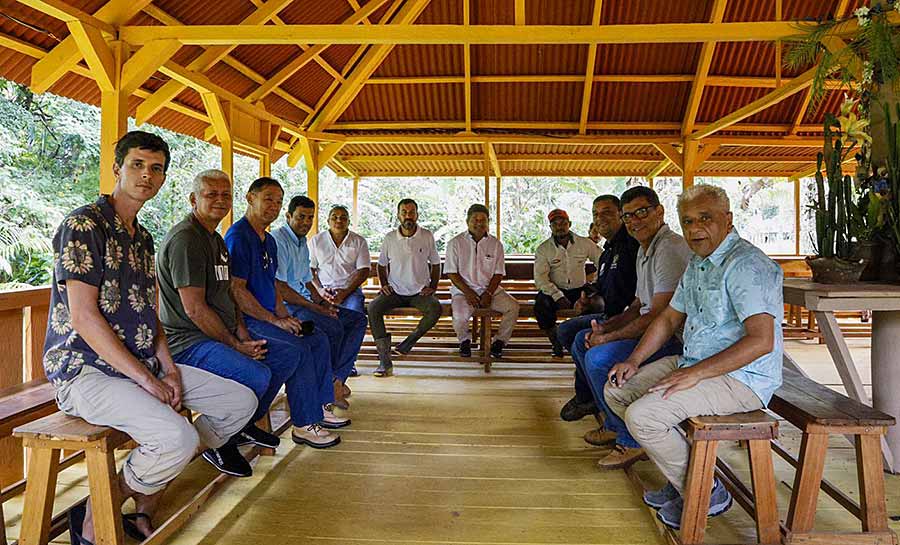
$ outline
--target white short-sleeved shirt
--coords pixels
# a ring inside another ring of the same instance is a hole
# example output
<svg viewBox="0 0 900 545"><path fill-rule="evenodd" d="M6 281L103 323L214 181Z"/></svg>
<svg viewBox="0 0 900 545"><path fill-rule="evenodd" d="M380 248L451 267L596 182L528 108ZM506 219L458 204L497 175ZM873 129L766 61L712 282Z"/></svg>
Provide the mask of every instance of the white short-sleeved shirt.
<svg viewBox="0 0 900 545"><path fill-rule="evenodd" d="M674 292L693 254L682 236L671 230L667 225L663 224L652 240L647 250L639 248L636 260L637 280L636 296L641 300L640 314L644 315L650 312L652 298L656 293Z"/></svg>
<svg viewBox="0 0 900 545"><path fill-rule="evenodd" d="M371 267L371 258L366 240L361 236L351 231L347 235L339 247L335 244L330 232L326 230L315 235L309 240L310 260L310 268L318 270L318 278L324 288L342 289L348 286L350 279L357 270Z"/></svg>
<svg viewBox="0 0 900 545"><path fill-rule="evenodd" d="M414 234L409 237L402 235L399 229L393 230L385 236L377 264L388 268L388 282L393 291L399 295L408 296L416 295L431 283L431 266L440 264L440 257L437 250L433 235L430 231L419 226Z"/></svg>
<svg viewBox="0 0 900 545"><path fill-rule="evenodd" d="M488 286L492 277L496 274L505 275L505 265L503 248L501 243L497 238L486 234L480 241L476 242L468 231L458 235L449 241L447 245L444 272L448 274L454 273L459 274L470 288L480 295ZM456 295L462 293L457 287L451 285L451 294Z"/></svg>

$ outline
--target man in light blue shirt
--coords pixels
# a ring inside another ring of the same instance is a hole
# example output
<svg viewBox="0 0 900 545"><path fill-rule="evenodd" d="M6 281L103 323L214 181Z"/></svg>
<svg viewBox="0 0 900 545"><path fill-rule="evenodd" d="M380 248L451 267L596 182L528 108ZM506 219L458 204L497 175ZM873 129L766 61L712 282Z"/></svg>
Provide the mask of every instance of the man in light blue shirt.
<svg viewBox="0 0 900 545"><path fill-rule="evenodd" d="M317 292L312 282L309 251L306 236L311 227L315 212L315 204L307 196L296 196L290 201L286 215L286 224L271 233L277 244L279 258L276 279L288 310L295 318L314 322L316 328L321 330L328 336L331 348L332 368L334 375L334 387L335 405L344 409L349 408L349 389L345 384L352 371L364 337L367 325L367 318L365 314L351 309L332 305Z"/></svg>
<svg viewBox="0 0 900 545"><path fill-rule="evenodd" d="M688 189L678 199L678 213L685 239L695 254L684 273L668 306L652 323L630 356L610 370L604 396L611 410L623 418L630 432L670 483L661 490L645 493L644 502L658 510L657 515L667 526L679 528L683 504L682 498L689 461L690 447L678 427L685 418L701 415L725 415L764 408L782 381L783 338L781 328L783 316L782 272L779 266L734 230L727 194L719 187L698 185ZM682 356L666 357L640 368L640 364L668 340L674 331L684 325L684 351ZM731 506L732 497L717 478L711 495L709 516L720 514Z"/></svg>

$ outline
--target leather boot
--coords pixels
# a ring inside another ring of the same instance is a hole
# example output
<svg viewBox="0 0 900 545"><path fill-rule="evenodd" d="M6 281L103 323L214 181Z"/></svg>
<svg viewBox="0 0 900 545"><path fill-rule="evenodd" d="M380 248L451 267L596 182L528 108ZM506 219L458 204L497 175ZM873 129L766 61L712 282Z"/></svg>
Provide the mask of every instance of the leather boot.
<svg viewBox="0 0 900 545"><path fill-rule="evenodd" d="M551 329L547 330L547 336L551 343L552 349L552 356L557 357L564 357L564 348L558 339L558 331L557 326L553 326Z"/></svg>
<svg viewBox="0 0 900 545"><path fill-rule="evenodd" d="M393 366L391 358L391 342L390 335L383 338L375 340L376 347L379 359L379 365L374 374L375 377L385 377L393 375Z"/></svg>

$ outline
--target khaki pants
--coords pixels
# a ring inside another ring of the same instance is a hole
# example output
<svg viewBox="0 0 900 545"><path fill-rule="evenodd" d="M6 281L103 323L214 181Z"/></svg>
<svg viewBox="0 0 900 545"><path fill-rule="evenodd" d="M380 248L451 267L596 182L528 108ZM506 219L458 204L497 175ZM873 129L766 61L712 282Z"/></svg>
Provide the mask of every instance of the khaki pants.
<svg viewBox="0 0 900 545"><path fill-rule="evenodd" d="M86 365L75 379L59 388L56 401L65 414L79 417L92 424L111 427L124 432L138 443L138 447L131 451L124 465L123 473L127 486L141 494L150 495L160 491L181 472L194 456L200 443L212 448L220 447L245 426L256 409L257 399L252 390L238 383L196 368L178 365L182 381L182 406L202 414L194 424L147 392L131 379L112 377L93 367Z"/></svg>
<svg viewBox="0 0 900 545"><path fill-rule="evenodd" d="M490 308L502 314L496 339L507 343L510 338L519 313L519 303L500 287L494 292ZM459 341L471 340L471 331L469 327L469 321L475 310L462 294L452 296L451 303L453 327Z"/></svg>
<svg viewBox="0 0 900 545"><path fill-rule="evenodd" d="M679 356L669 356L644 366L619 389L607 383L604 389L604 397L611 410L624 419L629 431L672 485L681 493L684 489L690 455L689 444L679 428L680 422L693 416L725 415L762 409L764 405L751 389L738 380L726 375L704 380L690 389L674 393L667 399L662 398L662 392L647 393L648 389L676 369Z"/></svg>

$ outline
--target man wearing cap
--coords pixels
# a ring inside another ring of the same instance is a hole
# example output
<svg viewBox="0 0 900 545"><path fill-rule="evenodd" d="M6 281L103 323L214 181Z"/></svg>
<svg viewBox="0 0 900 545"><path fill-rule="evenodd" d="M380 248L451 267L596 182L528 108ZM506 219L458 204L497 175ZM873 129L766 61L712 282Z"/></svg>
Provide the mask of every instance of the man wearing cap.
<svg viewBox="0 0 900 545"><path fill-rule="evenodd" d="M556 319L558 309L571 309L574 303L578 301L586 284L585 263L588 259L597 266L601 252L600 248L588 238L579 236L570 231L571 224L567 212L561 209L554 209L548 215L552 236L542 243L536 250L534 268L534 281L539 292L536 297L534 307L535 317L541 330L546 333L551 343L553 356L562 357L564 353L562 345L557 337Z"/></svg>
<svg viewBox="0 0 900 545"><path fill-rule="evenodd" d="M497 336L490 348L490 355L496 358L501 357L503 348L510 338L519 312L519 304L499 286L505 272L504 252L500 240L488 234L489 211L485 205L475 203L467 210L467 230L448 241L444 270L452 282L451 291L451 304L454 329L460 342L459 350L462 357L471 357L471 334L468 323L476 308L489 308L502 314Z"/></svg>

